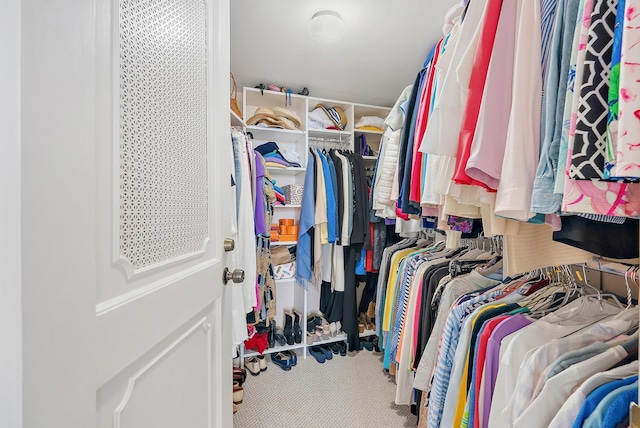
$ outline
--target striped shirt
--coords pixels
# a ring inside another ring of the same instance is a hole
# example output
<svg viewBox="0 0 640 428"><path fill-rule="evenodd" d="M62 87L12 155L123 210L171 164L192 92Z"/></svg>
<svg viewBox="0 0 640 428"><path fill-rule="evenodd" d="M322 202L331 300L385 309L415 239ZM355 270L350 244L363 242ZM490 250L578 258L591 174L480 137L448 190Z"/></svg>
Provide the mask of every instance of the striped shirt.
<svg viewBox="0 0 640 428"><path fill-rule="evenodd" d="M503 291L490 291L486 293L470 299L451 309L442 336L440 344L440 350L433 378L429 400L429 408L427 421L429 428L438 428L441 421L448 387L454 360L455 353L460 335L462 324L465 318L471 314L477 307L494 300L498 296L502 295Z"/></svg>
<svg viewBox="0 0 640 428"><path fill-rule="evenodd" d="M411 294L411 290L415 275L422 264L429 261L433 262L433 257L437 257L437 254L431 253L425 253L412 256L410 256L405 266L405 272L400 287L395 315L390 354L391 360L396 362L396 355L399 344L403 326L405 321L409 299ZM444 261L444 259L438 259L438 261Z"/></svg>
<svg viewBox="0 0 640 428"><path fill-rule="evenodd" d="M558 0L542 0L540 5L541 9L541 41L542 63L542 73L543 81L545 80L546 76L548 60L551 42L553 37L555 16Z"/></svg>

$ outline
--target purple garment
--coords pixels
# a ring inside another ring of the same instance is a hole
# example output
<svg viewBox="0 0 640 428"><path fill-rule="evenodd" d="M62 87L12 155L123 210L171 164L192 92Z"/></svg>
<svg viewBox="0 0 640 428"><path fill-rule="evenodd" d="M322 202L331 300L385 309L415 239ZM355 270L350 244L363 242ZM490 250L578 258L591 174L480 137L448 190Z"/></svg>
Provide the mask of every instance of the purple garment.
<svg viewBox="0 0 640 428"><path fill-rule="evenodd" d="M265 162L268 162L277 163L286 167L290 167L293 166L293 165L279 156L268 156L264 157Z"/></svg>
<svg viewBox="0 0 640 428"><path fill-rule="evenodd" d="M483 413L482 417L483 421L483 426L488 426L493 394L497 377L500 360L500 346L503 338L523 328L532 323L532 322L520 314L516 314L502 321L493 331L488 341L487 346L484 371L485 381L483 385L484 393Z"/></svg>
<svg viewBox="0 0 640 428"><path fill-rule="evenodd" d="M265 175L265 170L262 156L256 151L254 150L256 179L255 188L256 194L254 210L255 235L259 235L266 234L267 230L265 220L265 211L263 189L263 183Z"/></svg>

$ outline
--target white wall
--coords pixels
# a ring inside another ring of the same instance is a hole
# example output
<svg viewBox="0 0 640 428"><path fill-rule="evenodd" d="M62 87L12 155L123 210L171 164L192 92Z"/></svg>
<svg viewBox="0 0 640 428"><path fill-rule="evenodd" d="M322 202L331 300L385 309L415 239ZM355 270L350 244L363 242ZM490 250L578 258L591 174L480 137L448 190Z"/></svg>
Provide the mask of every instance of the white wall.
<svg viewBox="0 0 640 428"><path fill-rule="evenodd" d="M22 426L22 388L21 293L21 202L20 111L20 64L21 4L20 0L1 0L0 5L0 74L0 274L0 427L18 428Z"/></svg>

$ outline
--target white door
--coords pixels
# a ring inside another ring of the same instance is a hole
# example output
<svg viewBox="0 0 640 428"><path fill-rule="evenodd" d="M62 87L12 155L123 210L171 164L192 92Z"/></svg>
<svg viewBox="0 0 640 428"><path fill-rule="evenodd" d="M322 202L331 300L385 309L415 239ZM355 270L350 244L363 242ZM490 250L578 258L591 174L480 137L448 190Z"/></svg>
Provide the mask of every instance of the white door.
<svg viewBox="0 0 640 428"><path fill-rule="evenodd" d="M231 164L229 125L229 0L26 0L22 2L22 209L24 426L31 428L197 428L231 426L231 377L230 296L221 282L226 259L222 241L230 234Z"/></svg>

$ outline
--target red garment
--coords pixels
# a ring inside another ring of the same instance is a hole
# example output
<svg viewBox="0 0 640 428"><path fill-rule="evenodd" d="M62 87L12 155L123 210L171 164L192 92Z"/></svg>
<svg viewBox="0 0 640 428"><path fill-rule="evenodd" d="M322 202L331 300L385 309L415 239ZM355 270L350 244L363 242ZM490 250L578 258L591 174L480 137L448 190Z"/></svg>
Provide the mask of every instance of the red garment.
<svg viewBox="0 0 640 428"><path fill-rule="evenodd" d="M438 60L443 40L442 39L436 44L434 55L432 59L420 101L418 114L415 126L413 152L413 158L409 200L419 204L421 200L422 165L423 153L418 150L420 146L427 126L431 104L433 84L435 77L435 65Z"/></svg>
<svg viewBox="0 0 640 428"><path fill-rule="evenodd" d="M493 191L497 190L489 188L486 184L471 178L466 174L466 168L471 152L471 148L480 110L484 88L493 47L502 4L502 0L488 0L483 21L473 65L471 72L468 92L459 139L453 181L458 184L475 185Z"/></svg>
<svg viewBox="0 0 640 428"><path fill-rule="evenodd" d="M373 257L374 235L374 230L375 226L374 223L370 223L369 228L370 226L370 240L369 245L370 243L369 249L366 250L365 264L365 268L366 272L374 272L373 267Z"/></svg>
<svg viewBox="0 0 640 428"><path fill-rule="evenodd" d="M487 322L480 336L480 340L477 352L478 357L477 360L477 365L475 369L476 380L475 387L475 396L476 398L474 408L469 410L474 412L474 420L478 421L482 420L479 417L480 390L485 362L488 341L493 331L501 321L509 317L509 315L500 315L488 321Z"/></svg>
<svg viewBox="0 0 640 428"><path fill-rule="evenodd" d="M401 211L401 209L396 206L395 210L396 212L396 217L406 221L410 220L409 219L409 215Z"/></svg>
<svg viewBox="0 0 640 428"><path fill-rule="evenodd" d="M256 333L250 338L245 341L245 349L250 349L257 350L261 354L267 349L268 345L268 333Z"/></svg>

